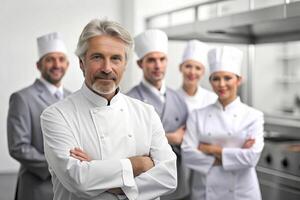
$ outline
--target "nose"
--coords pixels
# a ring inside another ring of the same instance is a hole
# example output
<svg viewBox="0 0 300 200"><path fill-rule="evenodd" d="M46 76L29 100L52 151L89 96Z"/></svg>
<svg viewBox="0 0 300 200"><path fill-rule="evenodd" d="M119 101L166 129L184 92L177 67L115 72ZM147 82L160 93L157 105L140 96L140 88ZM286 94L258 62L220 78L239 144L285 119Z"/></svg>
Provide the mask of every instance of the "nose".
<svg viewBox="0 0 300 200"><path fill-rule="evenodd" d="M221 87L225 86L225 80L224 79L220 79L219 84Z"/></svg>
<svg viewBox="0 0 300 200"><path fill-rule="evenodd" d="M109 73L112 71L111 63L109 59L105 59L101 69L101 71L108 74Z"/></svg>
<svg viewBox="0 0 300 200"><path fill-rule="evenodd" d="M58 59L54 59L53 61L53 65L54 67L58 67L60 63L60 60Z"/></svg>
<svg viewBox="0 0 300 200"><path fill-rule="evenodd" d="M155 62L155 67L156 69L160 69L162 65L162 62L161 61L157 59Z"/></svg>

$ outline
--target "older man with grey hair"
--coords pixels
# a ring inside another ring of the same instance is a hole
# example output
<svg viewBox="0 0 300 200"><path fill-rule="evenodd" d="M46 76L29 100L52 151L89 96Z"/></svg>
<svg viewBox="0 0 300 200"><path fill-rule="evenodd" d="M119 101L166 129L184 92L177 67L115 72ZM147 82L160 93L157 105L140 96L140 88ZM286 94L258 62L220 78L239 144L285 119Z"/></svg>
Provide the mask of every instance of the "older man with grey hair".
<svg viewBox="0 0 300 200"><path fill-rule="evenodd" d="M176 187L177 180L176 167L176 157L168 143L160 120L153 107L122 94L119 90L119 84L126 66L128 58L132 48L133 40L129 33L117 23L110 21L96 20L91 21L84 29L79 39L76 53L79 58L80 67L83 72L85 80L81 88L67 99L48 108L41 116L42 129L44 134L45 154L48 161L53 183L55 200L64 199L98 199L108 200L119 199L158 199L162 195L172 192Z"/></svg>

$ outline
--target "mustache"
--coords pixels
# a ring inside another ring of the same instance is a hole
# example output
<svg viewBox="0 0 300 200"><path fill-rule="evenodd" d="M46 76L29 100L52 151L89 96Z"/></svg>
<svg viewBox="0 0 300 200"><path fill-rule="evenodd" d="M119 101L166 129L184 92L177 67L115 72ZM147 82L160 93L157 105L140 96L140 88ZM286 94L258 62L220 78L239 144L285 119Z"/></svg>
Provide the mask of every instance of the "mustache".
<svg viewBox="0 0 300 200"><path fill-rule="evenodd" d="M116 76L112 73L108 73L100 72L102 73L97 73L94 77L94 79L99 79L112 80L116 80Z"/></svg>

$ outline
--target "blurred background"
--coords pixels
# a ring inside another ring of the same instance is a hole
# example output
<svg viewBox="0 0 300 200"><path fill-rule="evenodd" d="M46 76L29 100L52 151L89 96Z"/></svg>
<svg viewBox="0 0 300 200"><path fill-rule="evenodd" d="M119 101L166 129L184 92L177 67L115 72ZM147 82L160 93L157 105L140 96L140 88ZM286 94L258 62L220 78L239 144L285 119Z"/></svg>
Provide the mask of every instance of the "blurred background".
<svg viewBox="0 0 300 200"><path fill-rule="evenodd" d="M79 68L78 60L74 53L79 35L84 27L92 18L105 18L119 22L134 35L139 33L148 28L159 28L165 31L169 37L169 61L166 82L169 87L176 89L180 87L182 78L178 66L187 40L198 39L214 46L226 44L236 46L244 52L243 74L245 81L239 93L244 102L263 111L265 115L265 133L266 145L257 169L262 189L264 200L283 199L300 199L300 70L300 1L291 0L146 0L36 0L18 1L14 0L0 0L0 57L1 61L0 72L0 89L2 93L0 102L0 200L11 200L14 196L16 177L19 164L9 156L7 145L6 121L9 97L11 93L33 83L40 74L36 68L37 55L36 38L41 35L51 32L57 31L61 33L67 46L70 63L69 69L63 81L65 88L75 91L81 87L83 80L82 74ZM133 53L121 85L121 89L124 93L141 80L142 74L136 63L136 57ZM201 83L205 88L211 89L206 78Z"/></svg>

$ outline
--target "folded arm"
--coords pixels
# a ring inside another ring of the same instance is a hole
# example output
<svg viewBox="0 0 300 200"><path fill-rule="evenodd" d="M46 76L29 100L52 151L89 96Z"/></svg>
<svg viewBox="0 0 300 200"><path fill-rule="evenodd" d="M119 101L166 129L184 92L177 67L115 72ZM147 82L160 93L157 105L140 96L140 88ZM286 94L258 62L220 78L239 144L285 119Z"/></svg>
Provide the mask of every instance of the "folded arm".
<svg viewBox="0 0 300 200"><path fill-rule="evenodd" d="M261 113L255 120L252 124L247 131L249 131L249 135L252 135L250 139L244 144L243 148L223 148L222 155L222 164L225 170L236 170L246 168L255 167L258 161L259 161L260 155L264 146L263 129L263 114Z"/></svg>
<svg viewBox="0 0 300 200"><path fill-rule="evenodd" d="M153 108L151 110L152 136L149 156L151 157L154 163L154 167L136 177L135 178L139 193L138 199L142 200L147 199L153 199L160 196L170 193L176 189L177 185L177 179L176 156L172 150L166 138L165 133L158 115Z"/></svg>
<svg viewBox="0 0 300 200"><path fill-rule="evenodd" d="M199 140L199 131L197 128L197 124L196 113L192 113L189 117L187 121L187 127L185 135L181 146L182 152L182 156L184 164L189 168L197 171L203 174L207 174L211 168L213 166L216 159L215 156L207 154L198 150Z"/></svg>
<svg viewBox="0 0 300 200"><path fill-rule="evenodd" d="M70 127L66 118L56 107L50 107L42 114L41 118L42 128L44 136L45 150L45 154L51 168L57 177L66 189L80 197L87 198L97 196L106 191L113 188L130 187L134 187L135 185L131 164L129 159L96 160L92 160L89 162L82 162L70 156L70 149L80 145L73 131Z"/></svg>

